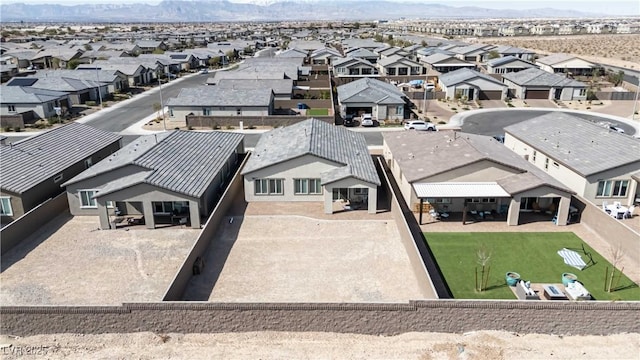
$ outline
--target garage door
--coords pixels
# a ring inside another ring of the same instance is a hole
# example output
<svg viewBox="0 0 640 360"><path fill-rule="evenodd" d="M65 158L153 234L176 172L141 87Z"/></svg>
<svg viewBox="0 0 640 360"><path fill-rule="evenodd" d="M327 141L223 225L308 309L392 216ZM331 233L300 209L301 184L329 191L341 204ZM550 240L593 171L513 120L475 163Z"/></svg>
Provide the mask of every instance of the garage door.
<svg viewBox="0 0 640 360"><path fill-rule="evenodd" d="M502 96L502 91L480 91L479 94L479 100L501 100Z"/></svg>
<svg viewBox="0 0 640 360"><path fill-rule="evenodd" d="M548 99L549 97L549 90L527 90L525 95L525 99Z"/></svg>

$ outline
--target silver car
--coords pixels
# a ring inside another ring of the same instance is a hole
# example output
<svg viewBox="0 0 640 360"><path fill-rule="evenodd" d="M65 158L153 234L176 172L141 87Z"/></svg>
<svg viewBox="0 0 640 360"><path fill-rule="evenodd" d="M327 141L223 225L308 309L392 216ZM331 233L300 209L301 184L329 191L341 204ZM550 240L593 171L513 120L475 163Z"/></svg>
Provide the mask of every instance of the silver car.
<svg viewBox="0 0 640 360"><path fill-rule="evenodd" d="M412 121L407 121L404 125L405 130L410 130L429 131L437 131L437 130L434 124L420 120L416 120Z"/></svg>

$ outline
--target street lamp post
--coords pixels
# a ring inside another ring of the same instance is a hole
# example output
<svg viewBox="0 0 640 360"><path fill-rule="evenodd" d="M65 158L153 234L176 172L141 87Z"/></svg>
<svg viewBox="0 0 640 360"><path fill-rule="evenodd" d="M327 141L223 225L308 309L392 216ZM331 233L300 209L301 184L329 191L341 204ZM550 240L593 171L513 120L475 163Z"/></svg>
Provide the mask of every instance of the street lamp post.
<svg viewBox="0 0 640 360"><path fill-rule="evenodd" d="M423 118L426 119L427 115L427 89L428 79L428 75L425 75L425 81L423 87L424 92L423 105Z"/></svg>
<svg viewBox="0 0 640 360"><path fill-rule="evenodd" d="M162 87L161 80L160 78L158 79L159 85L160 102L161 108L163 124L163 128L165 132L166 130L166 122L165 118L163 101L162 94Z"/></svg>
<svg viewBox="0 0 640 360"><path fill-rule="evenodd" d="M635 120L635 116L636 114L639 97L640 89L640 77L638 77L637 80L636 88L636 92L633 109L631 116L632 120Z"/></svg>

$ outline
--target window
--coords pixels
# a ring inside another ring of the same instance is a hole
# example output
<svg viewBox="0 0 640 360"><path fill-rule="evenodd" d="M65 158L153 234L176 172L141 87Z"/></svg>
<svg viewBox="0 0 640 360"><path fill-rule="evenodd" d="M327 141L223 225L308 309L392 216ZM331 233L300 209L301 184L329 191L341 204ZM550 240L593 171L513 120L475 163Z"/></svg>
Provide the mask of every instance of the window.
<svg viewBox="0 0 640 360"><path fill-rule="evenodd" d="M91 158L87 158L89 159L85 159L84 163L85 165L85 169L87 169L93 165L92 160Z"/></svg>
<svg viewBox="0 0 640 360"><path fill-rule="evenodd" d="M402 106L397 106L396 109L396 115L403 115L404 111L404 106L400 105Z"/></svg>
<svg viewBox="0 0 640 360"><path fill-rule="evenodd" d="M174 117L174 112L172 107L169 107L168 112L169 110L169 115L170 117Z"/></svg>
<svg viewBox="0 0 640 360"><path fill-rule="evenodd" d="M361 71L362 75L371 75L373 73L371 68L362 68Z"/></svg>
<svg viewBox="0 0 640 360"><path fill-rule="evenodd" d="M5 216L13 216L13 214L11 204L10 197L0 197L0 215Z"/></svg>
<svg viewBox="0 0 640 360"><path fill-rule="evenodd" d="M61 173L57 175L53 178L54 183L59 183L63 178L63 174Z"/></svg>
<svg viewBox="0 0 640 360"><path fill-rule="evenodd" d="M393 76L397 75L396 74L396 68L388 68L388 75Z"/></svg>
<svg viewBox="0 0 640 360"><path fill-rule="evenodd" d="M106 207L109 208L114 208L115 206L113 201L106 201Z"/></svg>
<svg viewBox="0 0 640 360"><path fill-rule="evenodd" d="M626 197L629 183L629 180L608 180L604 181L599 181L596 196L605 197Z"/></svg>
<svg viewBox="0 0 640 360"><path fill-rule="evenodd" d="M548 170L549 164L549 158L546 158L545 161L544 169L547 170Z"/></svg>
<svg viewBox="0 0 640 360"><path fill-rule="evenodd" d="M586 96L587 89L585 88L581 89L580 90L579 96Z"/></svg>
<svg viewBox="0 0 640 360"><path fill-rule="evenodd" d="M398 75L408 75L408 68L404 67L398 69Z"/></svg>
<svg viewBox="0 0 640 360"><path fill-rule="evenodd" d="M283 195L283 179L256 179L254 182L254 191L256 195Z"/></svg>
<svg viewBox="0 0 640 360"><path fill-rule="evenodd" d="M532 158L532 162L535 163L536 161L537 153L538 152L534 150L533 153Z"/></svg>
<svg viewBox="0 0 640 360"><path fill-rule="evenodd" d="M203 107L202 110L203 116L209 116L210 114L210 108Z"/></svg>
<svg viewBox="0 0 640 360"><path fill-rule="evenodd" d="M368 188L354 188L354 195L368 195Z"/></svg>
<svg viewBox="0 0 640 360"><path fill-rule="evenodd" d="M240 116L242 115L242 111L241 108L237 108L236 111L236 115Z"/></svg>
<svg viewBox="0 0 640 360"><path fill-rule="evenodd" d="M321 194L322 192L321 182L320 179L294 179L294 194L298 195L315 194Z"/></svg>
<svg viewBox="0 0 640 360"><path fill-rule="evenodd" d="M13 113L11 112L16 112L16 108L15 105L10 105L6 106L8 107L8 112Z"/></svg>
<svg viewBox="0 0 640 360"><path fill-rule="evenodd" d="M97 208L97 204L95 199L93 197L97 192L97 190L79 190L80 203L80 207L83 208Z"/></svg>
<svg viewBox="0 0 640 360"><path fill-rule="evenodd" d="M449 198L428 198L425 200L429 203L436 203L449 204L451 203L451 199Z"/></svg>
<svg viewBox="0 0 640 360"><path fill-rule="evenodd" d="M559 164L558 163L554 161L553 163L552 163L555 168L559 168Z"/></svg>
<svg viewBox="0 0 640 360"><path fill-rule="evenodd" d="M466 204L467 203L496 203L496 198L469 198L465 199Z"/></svg>

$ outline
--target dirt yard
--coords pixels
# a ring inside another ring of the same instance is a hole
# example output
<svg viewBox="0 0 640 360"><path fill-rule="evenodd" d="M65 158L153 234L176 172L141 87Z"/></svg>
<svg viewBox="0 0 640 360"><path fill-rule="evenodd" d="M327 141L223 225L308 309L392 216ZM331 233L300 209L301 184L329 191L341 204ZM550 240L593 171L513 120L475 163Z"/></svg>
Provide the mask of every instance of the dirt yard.
<svg viewBox="0 0 640 360"><path fill-rule="evenodd" d="M203 275L193 278L185 294L185 300L193 300L223 302L390 302L416 299L433 298L434 294L423 294L420 290L416 274L412 271L407 253L401 242L397 227L392 220L324 220L294 215L268 216L254 215L234 218L232 225L228 221L216 236L213 246L209 249L205 259L206 266ZM425 276L421 281L428 281Z"/></svg>
<svg viewBox="0 0 640 360"><path fill-rule="evenodd" d="M325 333L264 332L208 334L158 334L148 333L87 335L77 334L54 334L15 338L4 336L0 337L0 352L5 360L26 358L19 353L31 347L40 352L40 356L27 356L36 359L86 359L90 358L111 359L201 359L205 358L238 359L412 359L420 360L441 359L516 359L520 360L533 359L637 359L640 352L640 334L620 334L605 336L565 336L530 334L525 335L498 331L480 331L461 334L435 333L407 333L389 337L364 335Z"/></svg>
<svg viewBox="0 0 640 360"><path fill-rule="evenodd" d="M138 225L127 230L99 230L98 216L73 217L61 215L48 223L34 236L2 256L2 272L0 276L0 304L8 305L117 305L123 302L140 301L157 301L161 299L198 235L199 230L172 227L150 230Z"/></svg>

